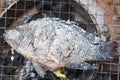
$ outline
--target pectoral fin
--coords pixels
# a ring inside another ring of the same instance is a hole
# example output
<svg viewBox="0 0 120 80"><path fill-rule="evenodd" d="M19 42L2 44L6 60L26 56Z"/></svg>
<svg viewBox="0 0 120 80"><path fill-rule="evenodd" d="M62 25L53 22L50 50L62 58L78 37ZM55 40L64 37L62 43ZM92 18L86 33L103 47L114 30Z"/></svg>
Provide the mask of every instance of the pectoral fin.
<svg viewBox="0 0 120 80"><path fill-rule="evenodd" d="M37 64L38 63L33 62L33 65L38 74L43 78L45 77L46 73L46 72L42 67Z"/></svg>
<svg viewBox="0 0 120 80"><path fill-rule="evenodd" d="M97 68L95 66L90 64L86 62L84 62L80 64L69 68L73 69L86 70L93 70Z"/></svg>

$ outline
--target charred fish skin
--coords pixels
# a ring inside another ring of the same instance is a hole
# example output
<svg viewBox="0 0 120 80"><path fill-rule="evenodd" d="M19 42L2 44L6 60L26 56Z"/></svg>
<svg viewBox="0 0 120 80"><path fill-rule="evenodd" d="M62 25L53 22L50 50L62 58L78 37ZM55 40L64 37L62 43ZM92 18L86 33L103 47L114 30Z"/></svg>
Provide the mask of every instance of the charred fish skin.
<svg viewBox="0 0 120 80"><path fill-rule="evenodd" d="M43 68L53 71L58 68L63 67L74 66L79 64L85 61L90 60L103 60L103 57L105 61L106 59L114 57L115 56L111 54L113 53L114 54L116 55L117 51L118 50L114 49L118 47L114 46L108 46L114 44L116 44L111 41L111 43L102 41L100 38L96 37L91 34L88 33L81 28L77 26L76 27L76 23L68 20L69 21L65 21L57 18L41 18L43 19L38 19L22 25L18 26L19 28L17 31L22 35L20 36L16 34L12 35L13 34L13 30L8 30L4 35L6 41L17 51L33 62L37 63L41 66L43 66ZM17 40L22 41L17 44L13 41ZM22 40L19 40L20 37L21 39L21 36L23 37ZM16 38L11 37L13 36L16 36ZM105 49L109 48L109 51L107 50ZM106 44L110 44L108 45L104 45ZM111 52L112 50L112 53L109 53L109 52ZM105 46L107 47L102 47ZM9 32L9 36L8 34Z"/></svg>
<svg viewBox="0 0 120 80"><path fill-rule="evenodd" d="M82 48L81 45L88 45L84 43L87 43L93 45L91 44L95 44L93 43L98 44L102 41L100 39L91 35L88 36L88 35L84 30L80 29L77 27L76 26L74 22L67 21L69 22L62 21L62 23L58 20L60 19L50 19L52 20L46 18L46 20L42 19L41 21L40 20L34 21L29 24L30 27L28 28L32 31L31 32L33 31L34 35L33 44L34 44L34 48L39 51L39 48L37 49L38 46L42 48L42 47L46 46L47 49L42 49L44 50L39 52L43 52L50 49L48 48L51 48L51 54L54 50L54 57L55 55L58 60L61 54L56 54L56 53L60 53L62 51L59 48L59 47L62 48L63 51L65 51L67 52L62 52L64 56L66 56L70 54L66 51L68 49L70 48L70 51L69 52L75 48L76 50L73 51L79 50L78 51L79 52L74 52L76 53L80 53L80 51L82 52L79 57L80 57L82 54L85 60L86 58L84 57L90 55L88 54L87 54L83 51L89 51L90 47L93 47L93 51L94 49L95 48L92 46L87 47L89 46L82 46L85 47L86 49L87 50L82 50L81 49ZM76 54L76 58L71 58L71 62L72 61L76 62L78 58L77 59L78 54L77 56ZM43 44L47 44L46 40L51 41L48 44L53 44L51 45L45 45ZM38 45L38 40L39 42L39 43L43 45L45 46L42 46ZM37 27L35 29L37 30L32 29L33 27ZM63 47L64 43L66 46L67 47ZM41 27L39 26L35 26L37 25L41 25ZM58 23L57 22L57 21L61 23L60 24ZM41 37L40 38L40 39L37 38ZM61 42L58 41L62 40L61 41ZM87 42L83 43L85 41ZM58 48L55 47L59 46L58 47ZM76 48L80 48L80 49L80 50L79 49ZM48 25L53 25L51 26ZM55 39L53 38L56 37ZM56 51L58 50L59 52ZM40 21L41 23L39 23ZM65 23L66 25L64 25ZM68 26L69 24L69 28ZM64 26L65 26L66 26L65 28ZM64 28L63 30L63 26ZM66 37L65 35L66 33ZM64 35L64 39L63 37ZM63 49L67 49L65 50ZM47 53L46 51L45 53ZM81 59L80 61L82 61ZM80 30L82 31L79 31ZM58 55L58 58L57 56Z"/></svg>

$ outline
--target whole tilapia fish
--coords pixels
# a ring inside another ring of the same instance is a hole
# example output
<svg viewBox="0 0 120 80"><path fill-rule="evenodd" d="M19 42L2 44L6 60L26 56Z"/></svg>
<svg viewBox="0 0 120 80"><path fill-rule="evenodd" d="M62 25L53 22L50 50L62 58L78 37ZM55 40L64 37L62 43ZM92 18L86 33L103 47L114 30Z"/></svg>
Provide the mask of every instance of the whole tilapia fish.
<svg viewBox="0 0 120 80"><path fill-rule="evenodd" d="M57 18L41 18L43 19L38 19L22 25L18 26L16 29L8 30L5 31L4 36L5 40L7 41L9 45L22 55L27 58L33 63L36 68L36 69L41 76L45 76L45 72L43 71L48 70L53 71L57 69L57 68L66 67L72 67L78 65L83 62L90 60L108 60L113 59L114 56L117 55L117 43L114 41L105 42L101 40L101 39L97 37L92 35L93 34L88 33L81 28L77 26L76 26L75 22L69 21L70 20L67 21L61 20Z"/></svg>

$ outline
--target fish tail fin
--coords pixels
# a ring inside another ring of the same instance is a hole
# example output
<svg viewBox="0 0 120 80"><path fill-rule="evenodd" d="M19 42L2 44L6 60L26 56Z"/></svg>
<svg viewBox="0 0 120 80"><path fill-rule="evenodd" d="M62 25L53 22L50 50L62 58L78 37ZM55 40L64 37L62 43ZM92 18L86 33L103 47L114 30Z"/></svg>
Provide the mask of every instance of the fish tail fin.
<svg viewBox="0 0 120 80"><path fill-rule="evenodd" d="M107 42L103 42L105 43L101 44L100 48L100 52L97 57L97 60L104 61L109 61L113 59L114 59L114 58L119 56L119 53L117 47L118 49L118 43L115 41L109 41Z"/></svg>

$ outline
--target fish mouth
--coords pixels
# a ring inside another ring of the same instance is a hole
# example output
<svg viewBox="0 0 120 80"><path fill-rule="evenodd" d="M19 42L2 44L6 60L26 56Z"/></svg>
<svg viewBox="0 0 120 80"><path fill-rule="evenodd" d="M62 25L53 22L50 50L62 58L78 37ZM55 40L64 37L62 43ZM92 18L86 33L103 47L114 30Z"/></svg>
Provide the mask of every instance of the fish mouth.
<svg viewBox="0 0 120 80"><path fill-rule="evenodd" d="M7 32L3 33L3 36L6 42L11 46L13 46L12 41L9 37L8 39L9 35L6 33Z"/></svg>
<svg viewBox="0 0 120 80"><path fill-rule="evenodd" d="M6 38L7 34L7 30L5 30L3 34L3 37Z"/></svg>
<svg viewBox="0 0 120 80"><path fill-rule="evenodd" d="M4 39L11 47L15 49L17 47L15 43L12 41L14 41L11 37L10 32L12 32L12 30L5 30L5 32L3 34ZM12 36L14 36L13 34Z"/></svg>
<svg viewBox="0 0 120 80"><path fill-rule="evenodd" d="M5 30L4 34L3 32L3 36L5 40L6 41L10 40L8 38L7 30Z"/></svg>
<svg viewBox="0 0 120 80"><path fill-rule="evenodd" d="M9 37L8 33L9 31L10 30L5 30L5 32L3 34L4 39L7 41L9 40L8 36Z"/></svg>

